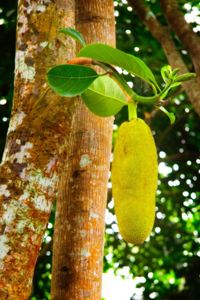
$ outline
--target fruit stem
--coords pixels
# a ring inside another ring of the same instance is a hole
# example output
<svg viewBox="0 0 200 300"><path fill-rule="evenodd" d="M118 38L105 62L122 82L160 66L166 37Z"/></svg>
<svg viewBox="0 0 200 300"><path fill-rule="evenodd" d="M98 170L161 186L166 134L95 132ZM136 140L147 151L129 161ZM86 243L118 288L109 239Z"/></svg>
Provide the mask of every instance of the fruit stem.
<svg viewBox="0 0 200 300"><path fill-rule="evenodd" d="M128 115L129 121L134 120L132 119L137 119L137 103L132 101L133 102L129 102L128 105Z"/></svg>

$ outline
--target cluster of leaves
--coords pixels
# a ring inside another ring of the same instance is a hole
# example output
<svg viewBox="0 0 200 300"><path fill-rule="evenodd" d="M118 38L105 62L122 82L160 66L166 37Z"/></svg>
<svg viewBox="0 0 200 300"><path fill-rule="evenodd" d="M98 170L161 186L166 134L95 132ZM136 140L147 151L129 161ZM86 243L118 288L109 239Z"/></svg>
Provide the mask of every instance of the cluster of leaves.
<svg viewBox="0 0 200 300"><path fill-rule="evenodd" d="M135 56L126 53L122 51L101 43L86 45L84 39L81 34L74 29L70 28L64 28L59 31L65 34L69 35L80 42L83 47L78 54L77 64L68 64L55 66L48 71L47 75L47 79L50 86L55 92L62 96L69 97L80 95L88 108L94 113L99 116L106 117L117 114L122 108L132 102L138 102L150 104L159 103L160 110L167 114L172 124L175 119L174 115L168 112L164 107L160 105L159 101L163 100L172 95L181 84L181 83L194 77L195 73L189 73L177 76L179 69L172 70L170 66L166 66L161 69L161 73L164 84L164 88L160 88L152 72L142 60ZM131 89L123 78L116 70L113 66L126 70L131 75L139 78L149 84L154 92L154 96L141 96ZM92 68L80 65L85 58L91 59L87 63L101 66L107 73L99 74Z"/></svg>

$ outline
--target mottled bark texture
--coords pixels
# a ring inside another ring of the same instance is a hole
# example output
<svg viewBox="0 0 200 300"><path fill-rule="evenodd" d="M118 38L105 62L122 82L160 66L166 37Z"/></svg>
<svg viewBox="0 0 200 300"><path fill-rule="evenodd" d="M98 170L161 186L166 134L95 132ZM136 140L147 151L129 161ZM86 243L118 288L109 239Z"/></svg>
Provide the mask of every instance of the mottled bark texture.
<svg viewBox="0 0 200 300"><path fill-rule="evenodd" d="M44 232L47 224L52 204L56 196L59 174L60 158L64 149L64 141L71 125L71 117L73 113L74 105L67 105L67 100L60 98L51 91L48 91L45 76L47 69L54 64L62 63L73 56L74 44L57 32L60 27L74 26L74 2L69 0L20 0L18 6L17 38L16 51L14 102L4 155L0 167L0 299L21 300L28 299L31 289L33 272Z"/></svg>
<svg viewBox="0 0 200 300"><path fill-rule="evenodd" d="M193 31L189 24L185 20L183 15L179 9L177 4L175 0L162 0L161 2L165 16L167 19L171 27L180 39L184 46L188 51L193 61L195 69L197 73L197 78L188 82L183 83L183 87L187 94L189 99L198 115L200 116L200 71L199 66L200 46L200 42L199 38ZM182 73L188 72L187 66L185 64L180 54L176 48L175 44L171 36L170 29L166 26L161 25L161 24L145 2L142 0L128 0L128 2L134 9L134 10L142 21L149 29L151 33L160 43L170 64L174 68L179 68Z"/></svg>
<svg viewBox="0 0 200 300"><path fill-rule="evenodd" d="M100 118L89 112L88 110L78 98L76 101L76 109L68 140L69 145L68 148L67 157L59 189L59 198L57 202L57 209L54 236L52 289L51 300L80 300L84 299L93 300L101 300L101 284L103 252L104 219L106 203L107 187L110 160L112 128L113 118ZM114 45L115 41L113 0L105 0L101 1L97 0L76 0L76 27L84 36L87 42L101 42Z"/></svg>

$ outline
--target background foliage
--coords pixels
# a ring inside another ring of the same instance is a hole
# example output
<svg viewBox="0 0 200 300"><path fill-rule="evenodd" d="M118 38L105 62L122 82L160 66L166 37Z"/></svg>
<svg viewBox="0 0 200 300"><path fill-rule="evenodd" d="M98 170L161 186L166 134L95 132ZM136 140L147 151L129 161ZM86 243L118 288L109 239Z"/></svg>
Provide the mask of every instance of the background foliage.
<svg viewBox="0 0 200 300"><path fill-rule="evenodd" d="M134 277L139 277L139 286L143 287L143 299L174 300L195 300L200 299L200 238L199 234L200 230L200 194L199 190L200 174L200 160L198 156L200 152L200 126L199 118L194 111L184 92L180 92L170 103L168 108L176 114L177 119L175 124L171 126L166 116L161 113L149 114L153 107L143 105L139 107L139 116L147 119L151 127L156 140L159 157L159 184L157 194L156 219L154 229L149 239L140 247L130 245L121 240L115 220L111 190L109 184L106 236L105 243L104 272L112 268L117 273L126 266ZM115 8L117 32L117 47L129 53L136 55L145 61L153 71L159 81L161 81L159 69L168 62L159 44L144 26L125 0L114 1ZM11 107L13 88L14 60L16 14L17 0L0 3L0 41L1 45L0 52L0 156L3 151ZM49 299L51 272L51 252L54 215L53 210L46 233L35 273L32 299ZM200 15L200 6L199 1L178 1L184 13ZM149 89L139 80L128 75L124 72L125 79L140 93L147 94ZM166 22L159 5L159 1L147 1L152 10L163 24ZM190 57L176 38L176 44L190 70L193 71ZM119 124L128 118L126 108L116 116L114 139ZM200 28L200 21L196 18L192 25L197 33ZM134 294L131 299L136 299Z"/></svg>

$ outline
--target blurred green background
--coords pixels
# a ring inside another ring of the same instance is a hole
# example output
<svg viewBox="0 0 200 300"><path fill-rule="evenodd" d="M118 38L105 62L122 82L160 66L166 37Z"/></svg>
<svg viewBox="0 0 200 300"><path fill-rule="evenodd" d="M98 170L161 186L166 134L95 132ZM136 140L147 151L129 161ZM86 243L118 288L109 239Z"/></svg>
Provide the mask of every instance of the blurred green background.
<svg viewBox="0 0 200 300"><path fill-rule="evenodd" d="M186 94L182 91L172 100L167 108L176 114L176 121L174 125L170 125L166 116L159 112L151 120L151 127L156 141L159 158L159 182L157 194L156 219L154 229L149 239L140 247L130 245L121 240L115 220L112 197L111 184L109 184L108 205L106 216L105 252L104 261L104 273L112 269L117 274L124 269L128 269L133 278L140 277L138 286L143 288L143 299L182 300L196 300L200 299L200 203L200 160L199 156L200 150L200 125L199 118L187 98ZM167 64L167 60L160 45L142 23L131 7L127 4L126 0L114 1L115 9L117 33L117 47L143 59L153 71L159 82L161 82L160 69L163 65ZM0 137L0 155L2 155L8 126L12 101L14 69L16 19L17 0L0 2ZM52 256L52 239L54 219L54 207L44 238L34 277L33 292L30 299L35 300L50 299L51 262ZM199 1L178 1L181 9L184 13L200 15L200 8ZM124 72L124 78L140 93L148 93L148 88L140 81ZM166 22L159 5L159 1L148 0L148 4L163 25ZM190 71L194 71L189 56L178 40L176 39L177 48L180 52ZM114 138L118 127L127 117L127 110L122 110L116 117L114 129ZM139 108L139 116L143 118L154 108L142 104ZM198 35L200 30L200 16L191 23ZM130 300L138 299L134 294Z"/></svg>

